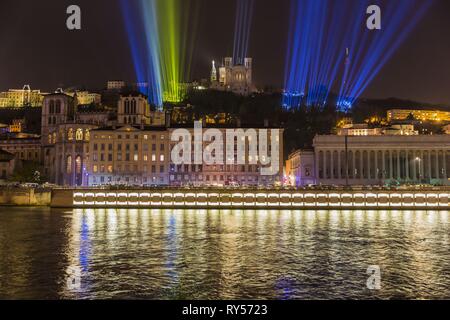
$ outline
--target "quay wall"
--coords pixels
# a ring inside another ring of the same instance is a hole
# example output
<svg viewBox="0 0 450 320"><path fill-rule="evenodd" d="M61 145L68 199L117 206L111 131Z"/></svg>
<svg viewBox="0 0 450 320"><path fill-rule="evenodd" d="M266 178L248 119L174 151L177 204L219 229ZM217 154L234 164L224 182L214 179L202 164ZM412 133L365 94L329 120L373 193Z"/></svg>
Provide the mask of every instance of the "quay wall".
<svg viewBox="0 0 450 320"><path fill-rule="evenodd" d="M51 191L47 190L27 189L15 189L0 189L0 206L50 206L51 202Z"/></svg>
<svg viewBox="0 0 450 320"><path fill-rule="evenodd" d="M78 208L169 208L210 209L312 209L430 209L445 210L449 208L450 189L444 188L428 190L379 190L375 191L359 190L262 190L240 189L168 189L136 190L104 190L100 189L72 190L53 190L51 207Z"/></svg>
<svg viewBox="0 0 450 320"><path fill-rule="evenodd" d="M0 189L0 206L48 206L56 208L154 208L174 209L178 208L201 209L341 209L392 209L449 210L450 188L437 188L425 190L378 190L374 191L360 190L260 190L242 189L172 189L128 190L80 189L55 189L51 191L47 190L25 189Z"/></svg>

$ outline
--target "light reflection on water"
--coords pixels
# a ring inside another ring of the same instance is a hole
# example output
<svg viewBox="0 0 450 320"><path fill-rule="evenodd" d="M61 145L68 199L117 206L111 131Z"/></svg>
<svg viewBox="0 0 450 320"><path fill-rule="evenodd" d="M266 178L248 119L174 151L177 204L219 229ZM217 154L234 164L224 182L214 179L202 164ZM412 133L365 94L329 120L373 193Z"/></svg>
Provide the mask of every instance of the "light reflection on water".
<svg viewBox="0 0 450 320"><path fill-rule="evenodd" d="M449 211L382 211L196 210L92 210L52 211L45 209L0 209L0 298L137 298L160 299L275 299L384 298L450 298ZM366 287L368 265L380 265L382 273L382 290L370 291ZM79 268L82 274L80 290L69 290L66 284L68 268Z"/></svg>

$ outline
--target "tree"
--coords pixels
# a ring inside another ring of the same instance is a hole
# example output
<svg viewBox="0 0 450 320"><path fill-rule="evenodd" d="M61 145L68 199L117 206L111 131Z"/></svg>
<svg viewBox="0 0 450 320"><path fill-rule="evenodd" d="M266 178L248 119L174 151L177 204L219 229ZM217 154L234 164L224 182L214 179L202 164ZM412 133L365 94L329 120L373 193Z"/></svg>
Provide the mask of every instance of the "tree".
<svg viewBox="0 0 450 320"><path fill-rule="evenodd" d="M410 113L406 119L406 120L411 121L415 121L416 119L413 113Z"/></svg>
<svg viewBox="0 0 450 320"><path fill-rule="evenodd" d="M26 183L38 183L40 184L45 182L45 178L42 174L42 169L40 165L36 162L32 162L24 161L22 166L17 167L15 171L9 180L13 182Z"/></svg>

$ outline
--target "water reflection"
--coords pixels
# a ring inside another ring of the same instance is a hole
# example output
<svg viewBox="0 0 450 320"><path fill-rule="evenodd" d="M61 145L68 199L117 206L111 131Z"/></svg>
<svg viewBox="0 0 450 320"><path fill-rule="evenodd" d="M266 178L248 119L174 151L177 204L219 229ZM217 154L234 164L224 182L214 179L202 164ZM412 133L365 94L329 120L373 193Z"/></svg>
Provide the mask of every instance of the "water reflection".
<svg viewBox="0 0 450 320"><path fill-rule="evenodd" d="M195 210L76 210L70 212L35 209L27 211L13 209L11 213L0 213L0 297L13 298L137 298L160 299L234 299L385 298L450 298L449 211L383 211ZM380 265L382 272L382 290L370 292L366 287L368 265ZM66 286L68 268L79 268L81 272L81 287L77 291Z"/></svg>

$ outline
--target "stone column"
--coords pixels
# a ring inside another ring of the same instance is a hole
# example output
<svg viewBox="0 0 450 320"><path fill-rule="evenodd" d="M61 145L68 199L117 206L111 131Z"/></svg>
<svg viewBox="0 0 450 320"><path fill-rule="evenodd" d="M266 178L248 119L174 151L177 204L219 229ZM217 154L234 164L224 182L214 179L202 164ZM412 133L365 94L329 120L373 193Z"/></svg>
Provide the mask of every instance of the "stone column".
<svg viewBox="0 0 450 320"><path fill-rule="evenodd" d="M352 161L353 163L352 167L352 171L350 175L352 179L355 179L356 177L355 173L356 165L356 153L353 151L351 151L352 155Z"/></svg>
<svg viewBox="0 0 450 320"><path fill-rule="evenodd" d="M405 160L406 160L405 169L406 172L405 177L407 180L410 179L409 169L410 165L409 152L407 149L405 152L405 157L406 155Z"/></svg>
<svg viewBox="0 0 450 320"><path fill-rule="evenodd" d="M440 175L439 160L439 150L435 150L436 154L435 160L436 166L435 170L436 172L436 178L439 179L440 179Z"/></svg>
<svg viewBox="0 0 450 320"><path fill-rule="evenodd" d="M315 162L315 169L314 167L315 175L317 183L320 183L320 173L319 175L320 167L320 160L319 158L320 154L320 150L317 150L315 154L315 159L317 160L313 162ZM226 168L229 166L225 166ZM227 168L226 171L228 171ZM203 178L205 179L204 176Z"/></svg>
<svg viewBox="0 0 450 320"><path fill-rule="evenodd" d="M332 150L331 149L330 156L331 154L330 165L330 175L331 179L335 180L334 171L334 152L336 151Z"/></svg>
<svg viewBox="0 0 450 320"><path fill-rule="evenodd" d="M447 151L445 150L443 150L443 163L444 175L443 173L444 180L447 180L448 178L446 162L446 155Z"/></svg>
<svg viewBox="0 0 450 320"><path fill-rule="evenodd" d="M341 180L342 178L342 173L341 169L342 171L341 155L342 155L341 151L338 151L338 171L337 176L338 174L338 179Z"/></svg>
<svg viewBox="0 0 450 320"><path fill-rule="evenodd" d="M389 150L389 155L390 167L390 171L389 175L390 179L393 179L393 154L392 150Z"/></svg>
<svg viewBox="0 0 450 320"><path fill-rule="evenodd" d="M360 153L360 167L359 176L362 181L364 178L364 150L361 150Z"/></svg>
<svg viewBox="0 0 450 320"><path fill-rule="evenodd" d="M427 161L428 163L428 167L427 174L428 172L428 177L431 181L432 177L432 173L431 158L431 150L428 150L428 157Z"/></svg>
<svg viewBox="0 0 450 320"><path fill-rule="evenodd" d="M376 150L374 150L374 162L375 166L374 171L374 176L375 180L379 180L379 171L380 169L378 167L378 151Z"/></svg>
<svg viewBox="0 0 450 320"><path fill-rule="evenodd" d="M413 151L413 157L412 161L413 165L413 181L417 181L420 180L416 177L418 177L417 170L417 166L419 165L420 167L420 162L422 161L416 161L416 158L419 157L416 152L417 151Z"/></svg>

